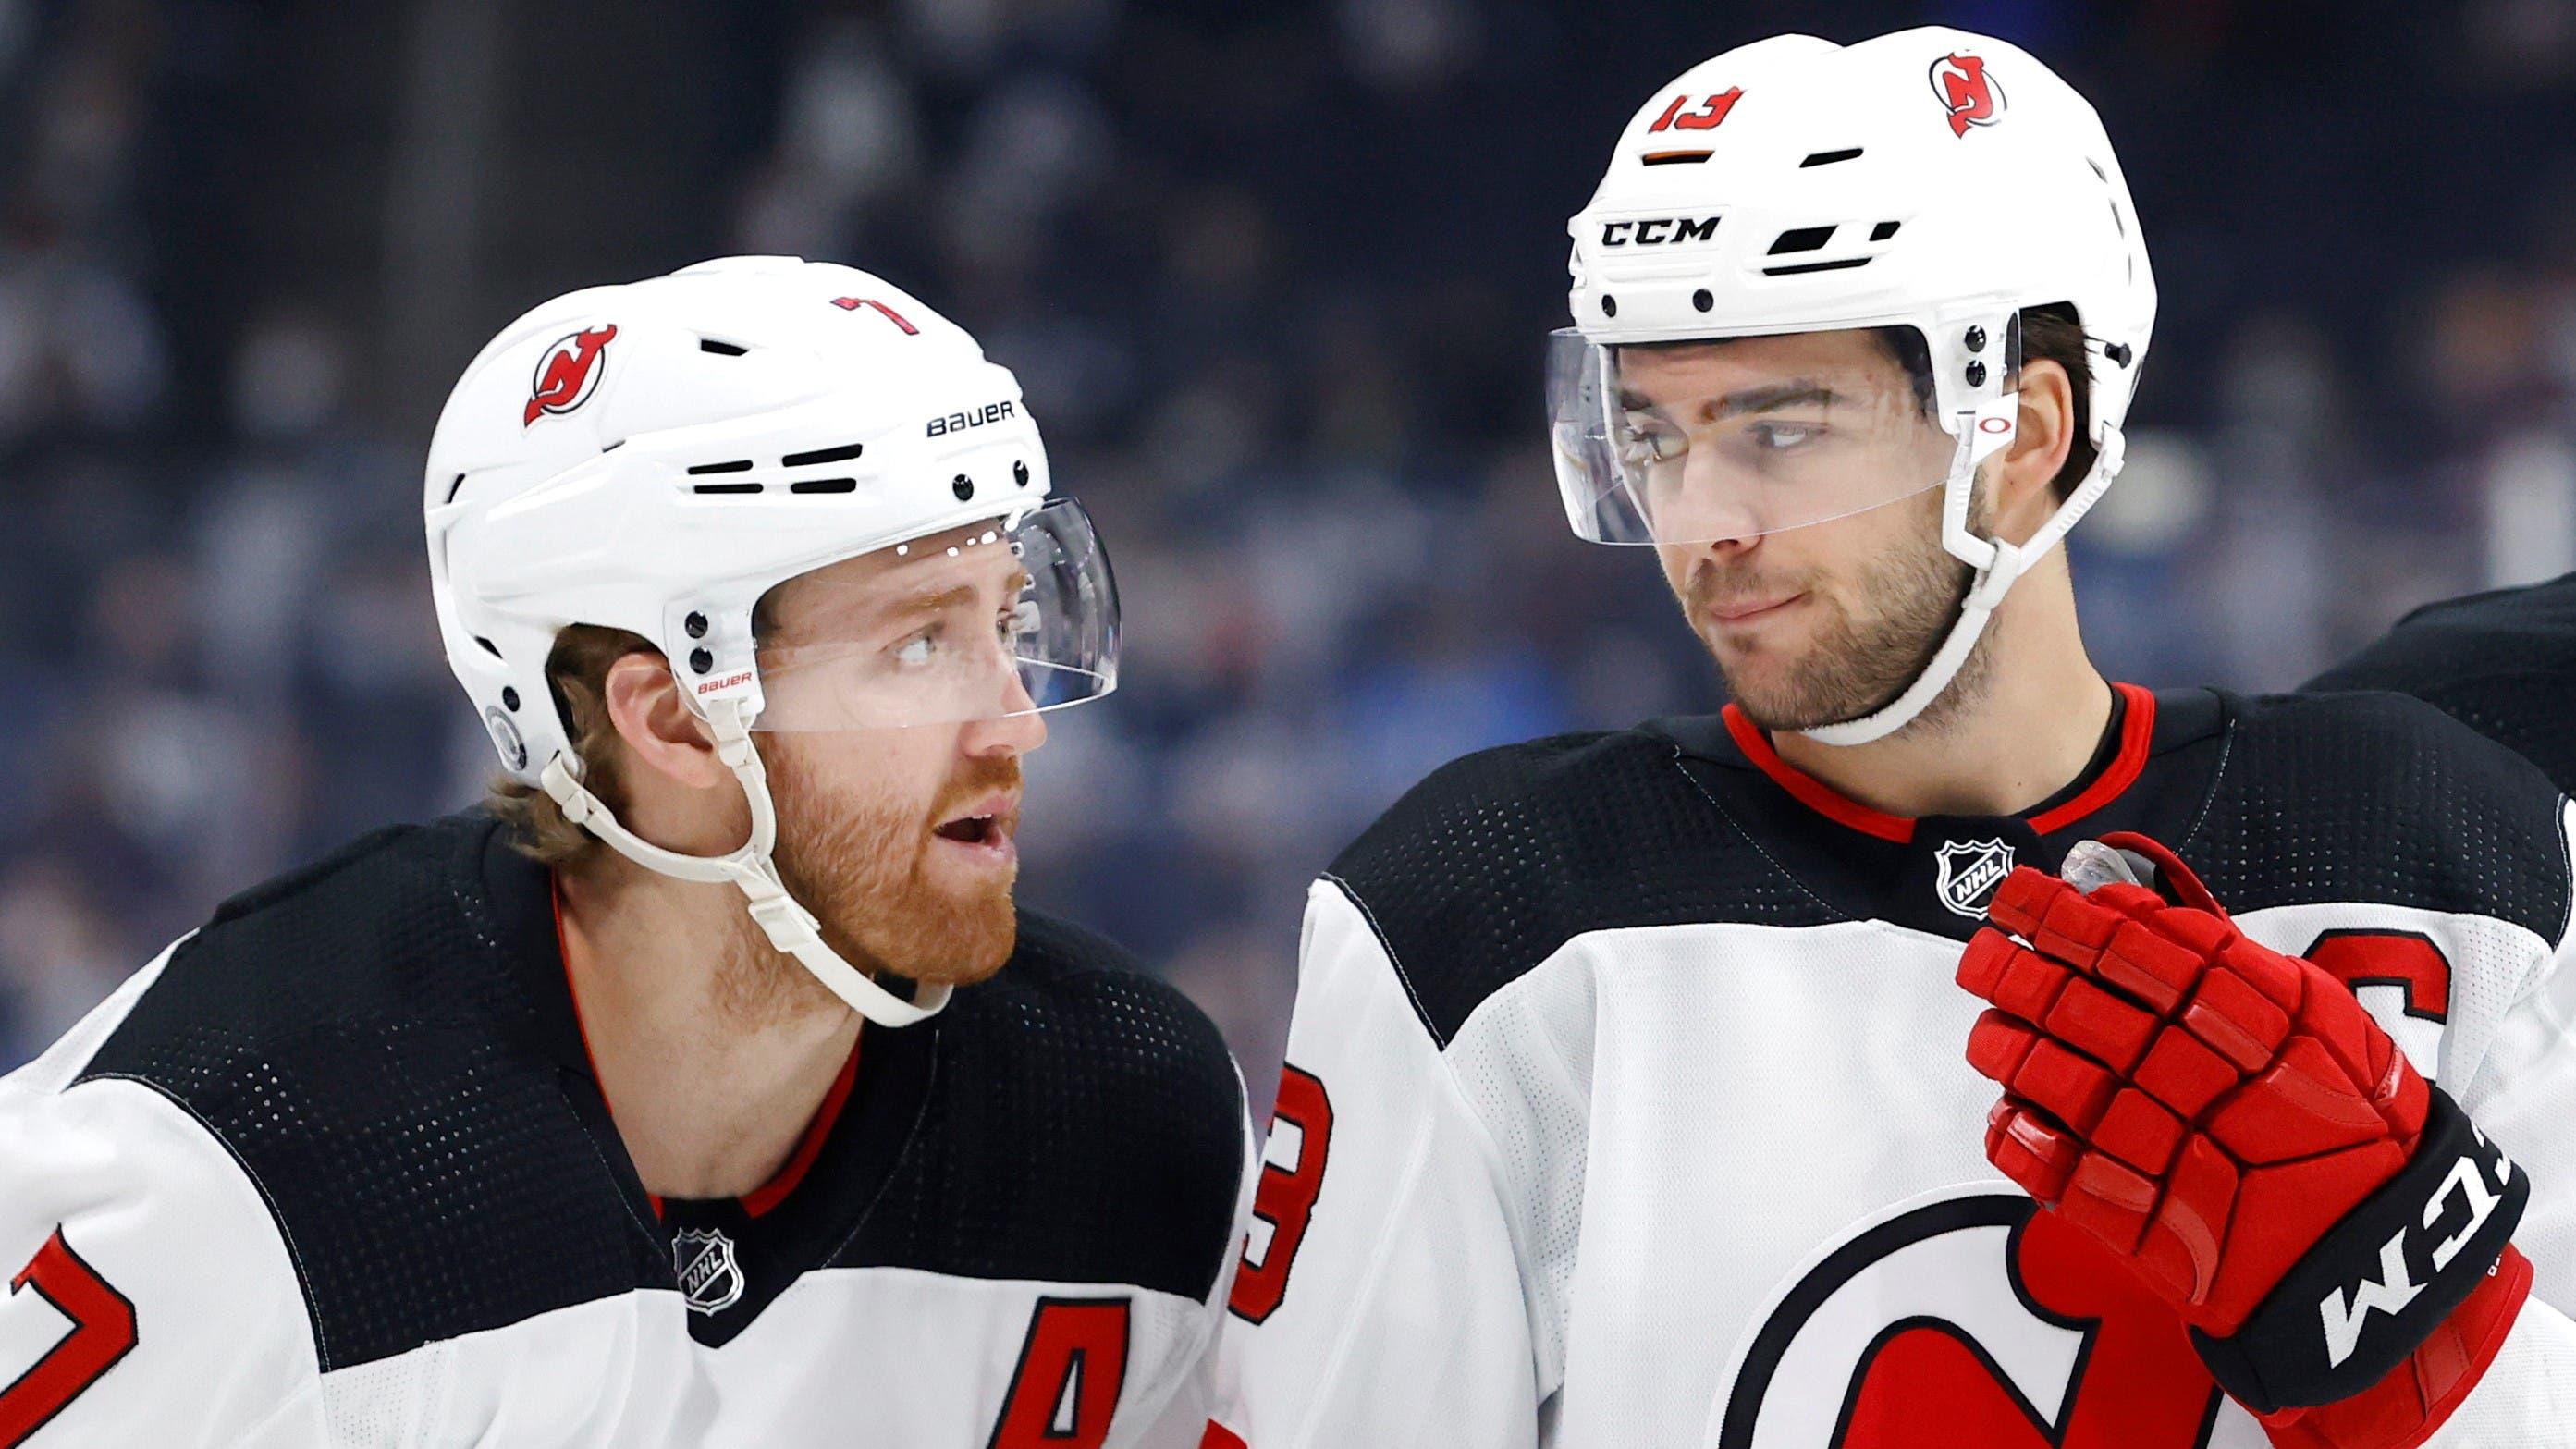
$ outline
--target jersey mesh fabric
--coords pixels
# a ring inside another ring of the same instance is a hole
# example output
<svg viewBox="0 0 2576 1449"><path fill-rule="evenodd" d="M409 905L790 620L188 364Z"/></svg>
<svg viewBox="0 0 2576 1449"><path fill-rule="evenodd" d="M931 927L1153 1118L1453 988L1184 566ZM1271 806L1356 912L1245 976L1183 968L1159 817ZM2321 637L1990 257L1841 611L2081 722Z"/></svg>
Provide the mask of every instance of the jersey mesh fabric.
<svg viewBox="0 0 2576 1449"><path fill-rule="evenodd" d="M1215 1027L1170 986L1101 966L1115 949L1070 925L1024 914L1015 974L960 997L938 1021L942 1085L932 1090L916 1140L841 1262L854 1267L892 1263L961 1276L1117 1282L1204 1300L1226 1261L1243 1154L1241 1088ZM1235 1103L1231 1115L1210 1103Z"/></svg>
<svg viewBox="0 0 2576 1449"><path fill-rule="evenodd" d="M2304 901L2370 902L2494 915L2553 943L2563 938L2569 915L2569 871L2554 790L2530 765L2415 700L2385 694L2248 700L2231 733L2206 816L2188 840L2174 843L2220 900L2239 913Z"/></svg>
<svg viewBox="0 0 2576 1449"><path fill-rule="evenodd" d="M324 1371L371 1361L413 1347L425 1323L453 1333L505 1325L547 1309L668 1279L550 1070L504 1044L526 1028L527 1006L496 954L494 933L456 886L456 856L479 849L470 828L449 823L370 836L327 863L228 904L202 932L176 949L158 982L93 1058L84 1076L134 1079L160 1091L207 1124L269 1201L304 1279ZM399 962L392 972L352 968L355 962ZM256 972L257 996L244 992L241 977Z"/></svg>
<svg viewBox="0 0 2576 1449"><path fill-rule="evenodd" d="M1445 1045L1485 997L1587 930L1611 926L1651 926L1723 918L1783 925L1818 924L1832 914L1768 861L1680 770L1674 742L1641 730L1554 738L1469 755L1430 775L1343 853L1330 872L1370 916L1435 1040Z"/></svg>
<svg viewBox="0 0 2576 1449"><path fill-rule="evenodd" d="M1516 1218L1542 1396L1552 1392L1562 1380L1567 1299L1577 1258L1584 1201L1596 1020L1591 963L1580 939L1546 963L1494 995L1471 1017L1446 1056L1469 1106L1493 1142L1504 1175L1503 1198Z"/></svg>
<svg viewBox="0 0 2576 1449"><path fill-rule="evenodd" d="M322 1382L324 1412L332 1444L350 1449L370 1449L423 1443L433 1426L431 1420L445 1399L452 1351L440 1344L327 1374Z"/></svg>
<svg viewBox="0 0 2576 1449"><path fill-rule="evenodd" d="M2437 603L2412 612L2378 642L2304 687L2309 690L2390 690L2418 697L2530 759L2566 791L2576 791L2576 730L2568 725L2576 710L2576 573L2548 582Z"/></svg>

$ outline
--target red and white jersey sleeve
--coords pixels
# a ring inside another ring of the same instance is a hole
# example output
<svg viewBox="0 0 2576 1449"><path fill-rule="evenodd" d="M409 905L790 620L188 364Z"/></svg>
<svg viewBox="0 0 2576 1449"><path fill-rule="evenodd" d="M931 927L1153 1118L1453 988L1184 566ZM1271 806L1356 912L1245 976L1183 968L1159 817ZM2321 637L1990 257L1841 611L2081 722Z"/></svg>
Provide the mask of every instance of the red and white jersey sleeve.
<svg viewBox="0 0 2576 1449"><path fill-rule="evenodd" d="M1409 997L1407 985L1354 900L1328 878L1310 892L1286 1065L1221 1352L1230 1392L1216 1422L1252 1449L1302 1449L1306 1446L1530 1446L1539 1442L1540 1405L1558 1376L1544 1339L1533 1332L1534 1296L1548 1280L1502 1151Z"/></svg>
<svg viewBox="0 0 2576 1449"><path fill-rule="evenodd" d="M0 1446L290 1446L325 1442L312 1331L290 1252L256 1188L218 1142L168 1097L141 1083L103 1078L66 1085L162 967L156 960L45 1054L0 1082L0 1255L12 1284L0 1316Z"/></svg>
<svg viewBox="0 0 2576 1449"><path fill-rule="evenodd" d="M2534 954L2523 980L2511 983L2512 999L2483 1040L2453 1031L2443 1042L2443 1071L2472 1120L2514 1155L2533 1179L2532 1196L2513 1241L2534 1266L2534 1286L2500 1352L2477 1387L2427 1443L2433 1449L2499 1449L2509 1446L2576 1446L2576 922L2563 939ZM2576 805L2566 808L2571 860L2576 860ZM2477 990L2477 975L2463 972L2454 983Z"/></svg>

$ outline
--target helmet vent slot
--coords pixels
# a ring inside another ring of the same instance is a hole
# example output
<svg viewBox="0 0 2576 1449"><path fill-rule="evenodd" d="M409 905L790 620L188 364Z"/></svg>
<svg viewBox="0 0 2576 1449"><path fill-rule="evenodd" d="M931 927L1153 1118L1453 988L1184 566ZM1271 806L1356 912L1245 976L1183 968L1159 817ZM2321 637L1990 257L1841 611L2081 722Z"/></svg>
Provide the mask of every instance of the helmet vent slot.
<svg viewBox="0 0 2576 1449"><path fill-rule="evenodd" d="M757 494L763 491L763 485L757 482L738 482L730 483L694 484L693 492L702 495L726 495Z"/></svg>
<svg viewBox="0 0 2576 1449"><path fill-rule="evenodd" d="M1864 148L1854 147L1808 154L1800 163L1800 169L1829 165L1858 158L1863 155Z"/></svg>
<svg viewBox="0 0 2576 1449"><path fill-rule="evenodd" d="M1768 249L1768 255L1780 255L1814 251L1823 248L1830 240L1837 228L1833 225L1785 229Z"/></svg>
<svg viewBox="0 0 2576 1449"><path fill-rule="evenodd" d="M853 477L832 478L796 481L790 485L789 492L796 494L846 494L855 491L856 481Z"/></svg>
<svg viewBox="0 0 2576 1449"><path fill-rule="evenodd" d="M444 502L453 503L467 475L461 472L454 476Z"/></svg>
<svg viewBox="0 0 2576 1449"><path fill-rule="evenodd" d="M687 473L693 476L700 475L730 473L748 471L753 466L751 460L746 459L694 465L687 468Z"/></svg>
<svg viewBox="0 0 2576 1449"><path fill-rule="evenodd" d="M1858 257L1769 267L1764 268L1763 275L1771 277L1785 276L1854 268L1866 265L1872 258Z"/></svg>
<svg viewBox="0 0 2576 1449"><path fill-rule="evenodd" d="M796 467L845 461L857 458L863 454L864 444L853 443L834 447L785 455L780 461L783 467Z"/></svg>
<svg viewBox="0 0 2576 1449"><path fill-rule="evenodd" d="M504 657L499 649L490 639L480 636L475 636L473 642L479 646L493 657L497 659Z"/></svg>
<svg viewBox="0 0 2576 1449"><path fill-rule="evenodd" d="M711 338L701 337L699 345L701 352L723 356L744 356L748 349L744 346Z"/></svg>
<svg viewBox="0 0 2576 1449"><path fill-rule="evenodd" d="M1883 241L1895 235L1901 226L1901 222L1893 220L1878 222L1870 233L1869 240L1873 242Z"/></svg>
<svg viewBox="0 0 2576 1449"><path fill-rule="evenodd" d="M1645 152L1641 158L1643 165L1650 166L1677 164L1695 164L1707 161L1713 153L1708 149Z"/></svg>

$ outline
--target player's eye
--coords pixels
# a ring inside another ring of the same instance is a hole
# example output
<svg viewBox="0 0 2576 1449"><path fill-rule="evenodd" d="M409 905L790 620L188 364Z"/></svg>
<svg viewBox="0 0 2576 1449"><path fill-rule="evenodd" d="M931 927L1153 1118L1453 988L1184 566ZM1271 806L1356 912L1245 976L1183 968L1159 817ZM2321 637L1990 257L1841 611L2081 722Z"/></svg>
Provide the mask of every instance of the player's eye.
<svg viewBox="0 0 2576 1449"><path fill-rule="evenodd" d="M1621 462L1633 467L1644 467L1672 461L1687 451L1687 441L1680 433L1660 426L1644 415L1629 414L1621 448Z"/></svg>
<svg viewBox="0 0 2576 1449"><path fill-rule="evenodd" d="M1781 421L1764 421L1752 424L1747 430L1756 451L1770 453L1788 452L1805 446L1823 435L1825 430L1821 424Z"/></svg>
<svg viewBox="0 0 2576 1449"><path fill-rule="evenodd" d="M935 658L940 647L938 638L942 627L935 625L909 635L889 651L897 666L908 669L926 668Z"/></svg>

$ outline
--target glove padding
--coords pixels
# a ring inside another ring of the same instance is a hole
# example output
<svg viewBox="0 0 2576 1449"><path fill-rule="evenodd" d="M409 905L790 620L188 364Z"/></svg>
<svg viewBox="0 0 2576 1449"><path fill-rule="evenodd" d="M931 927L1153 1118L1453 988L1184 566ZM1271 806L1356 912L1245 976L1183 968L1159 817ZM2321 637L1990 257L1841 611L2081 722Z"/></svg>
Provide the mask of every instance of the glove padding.
<svg viewBox="0 0 2576 1449"><path fill-rule="evenodd" d="M2513 1215L2480 1210L2476 1246L2439 1294L2421 1294L2430 1322L2406 1325L2395 1343L2374 1342L2347 1370L2380 1367L2355 1381L2340 1371L2352 1353L2306 1288L2374 1275L2382 1245L2356 1237L2399 1212L2431 1212L2455 1139L2474 1137L2464 1118L2444 1134L2445 1162L2422 1164L2436 1184L2430 1194L2411 1181L2390 1189L2393 1202L2353 1215L2409 1168L2423 1142L2433 1093L2386 1032L2323 968L2243 937L2207 891L2169 851L2135 835L2105 842L2150 857L2171 900L2136 884L2104 884L2089 895L2041 871L2017 869L2000 886L1989 910L1990 927L1971 939L1957 980L1996 1008L1983 1013L1971 1034L1967 1059L2006 1090L1988 1119L1987 1157L2032 1196L2086 1230L2178 1308L2220 1381L2258 1412L2319 1403L2363 1389L2407 1357L2504 1254ZM2348 1298L2347 1327L2395 1316ZM2499 1203L2519 1184L2499 1152ZM2266 1305L2271 1292L2309 1260L2281 1303Z"/></svg>

